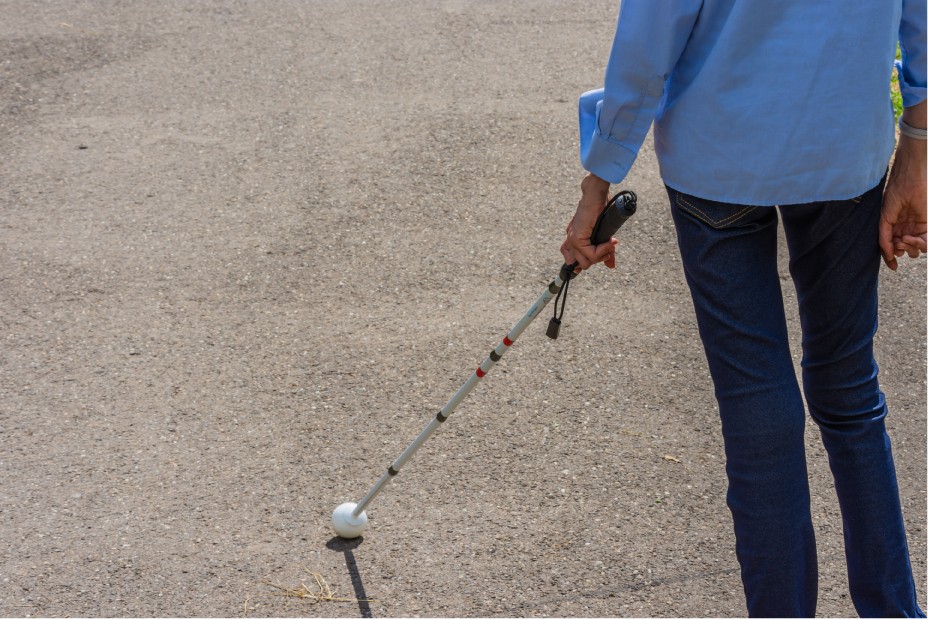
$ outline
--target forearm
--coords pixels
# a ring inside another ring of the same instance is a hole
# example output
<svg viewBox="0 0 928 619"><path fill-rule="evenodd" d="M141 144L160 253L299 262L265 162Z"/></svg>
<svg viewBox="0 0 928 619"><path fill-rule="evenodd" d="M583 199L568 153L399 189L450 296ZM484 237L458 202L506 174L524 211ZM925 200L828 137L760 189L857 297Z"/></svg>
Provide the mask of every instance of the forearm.
<svg viewBox="0 0 928 619"><path fill-rule="evenodd" d="M913 259L928 250L926 235L928 228L928 206L926 202L926 141L901 133L884 195L879 234L879 242L885 263L892 271L897 268L896 258L906 254ZM926 127L926 102L921 102L904 109L903 121L911 127L918 129Z"/></svg>

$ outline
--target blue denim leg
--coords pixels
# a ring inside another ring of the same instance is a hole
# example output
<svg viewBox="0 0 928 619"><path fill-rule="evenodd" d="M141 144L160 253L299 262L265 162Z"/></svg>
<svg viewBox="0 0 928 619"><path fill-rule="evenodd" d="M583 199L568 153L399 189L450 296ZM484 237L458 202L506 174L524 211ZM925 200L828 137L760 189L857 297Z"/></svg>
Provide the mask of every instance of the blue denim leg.
<svg viewBox="0 0 928 619"><path fill-rule="evenodd" d="M790 269L797 291L803 336L803 387L810 414L820 428L822 440L827 451L842 514L850 593L860 617L901 617L924 616L917 604L890 444L885 428L886 404L878 382L872 344L877 325L877 283L881 260L876 241L882 197L882 184L853 201L782 206L781 215L790 253Z"/></svg>
<svg viewBox="0 0 928 619"><path fill-rule="evenodd" d="M791 363L776 263L776 209L709 202L668 189L684 267L718 400L726 452L729 481L728 503L732 512L747 603L750 616L813 616L815 611L817 572L802 440L804 411ZM876 238L883 185L852 201L783 206L780 210L790 252L790 270L797 289L803 337L803 388L810 413L820 429L829 459L842 512L851 596L860 616L925 616L917 604L889 440L885 430L886 405L877 380L877 367L871 350L877 315L877 283L880 261Z"/></svg>
<svg viewBox="0 0 928 619"><path fill-rule="evenodd" d="M804 407L790 352L776 259L777 214L774 208L741 206L702 200L668 189L686 278L689 285L720 412L729 484L727 500L732 514L736 538L736 549L750 616L806 617L815 615L818 574L804 447Z"/></svg>

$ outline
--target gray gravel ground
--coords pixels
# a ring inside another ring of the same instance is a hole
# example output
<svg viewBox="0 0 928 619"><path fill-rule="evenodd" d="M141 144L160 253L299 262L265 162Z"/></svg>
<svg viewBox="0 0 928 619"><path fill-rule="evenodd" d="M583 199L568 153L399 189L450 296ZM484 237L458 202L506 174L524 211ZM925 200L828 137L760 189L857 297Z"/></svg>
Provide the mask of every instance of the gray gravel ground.
<svg viewBox="0 0 928 619"><path fill-rule="evenodd" d="M586 274L573 288L560 340L549 341L540 319L374 505L367 535L352 545L335 540L328 521L334 505L360 497L556 274L562 230L577 198L576 96L600 82L616 13L615 2L313 1L0 0L0 486L0 615L241 615L260 616L613 616L728 616L745 614L727 509L718 422L653 153L647 144L626 186L639 192L641 211L623 232L619 269ZM884 277L878 347L920 600L926 592L925 258ZM807 443L821 566L820 615L854 615L846 589L839 511L816 430L810 425ZM318 602L277 597L267 581L294 587L319 572L342 596L372 598L370 602ZM796 298L784 274L786 298Z"/></svg>

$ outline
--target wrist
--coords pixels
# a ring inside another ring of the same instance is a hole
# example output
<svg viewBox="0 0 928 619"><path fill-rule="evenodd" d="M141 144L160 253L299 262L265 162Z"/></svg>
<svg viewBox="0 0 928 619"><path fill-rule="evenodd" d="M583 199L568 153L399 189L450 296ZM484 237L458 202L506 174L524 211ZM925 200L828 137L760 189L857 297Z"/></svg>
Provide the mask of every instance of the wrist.
<svg viewBox="0 0 928 619"><path fill-rule="evenodd" d="M592 173L588 173L581 182L581 190L584 194L591 193L607 195L610 188L610 183Z"/></svg>
<svg viewBox="0 0 928 619"><path fill-rule="evenodd" d="M913 128L922 130L926 129L926 124L928 124L926 117L926 113L928 113L928 102L923 101L916 105L904 108L901 119L905 124Z"/></svg>
<svg viewBox="0 0 928 619"><path fill-rule="evenodd" d="M928 154L928 143L923 139L914 138L904 134L900 134L895 155L895 160L910 163L916 168L924 168Z"/></svg>
<svg viewBox="0 0 928 619"><path fill-rule="evenodd" d="M905 122L904 118L900 117L898 124L898 127L901 135L915 140L926 141L928 138L928 131L923 128L917 128L912 126Z"/></svg>

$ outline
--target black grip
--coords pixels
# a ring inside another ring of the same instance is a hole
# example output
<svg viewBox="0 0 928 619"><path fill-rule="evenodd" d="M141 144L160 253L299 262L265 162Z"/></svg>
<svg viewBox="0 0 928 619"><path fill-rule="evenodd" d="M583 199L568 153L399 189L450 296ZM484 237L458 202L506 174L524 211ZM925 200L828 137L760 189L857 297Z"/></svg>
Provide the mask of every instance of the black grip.
<svg viewBox="0 0 928 619"><path fill-rule="evenodd" d="M620 227L636 212L637 204L637 197L634 192L626 190L617 194L607 203L606 207L600 215L594 227L591 241L593 245L599 245L606 242L613 237Z"/></svg>

